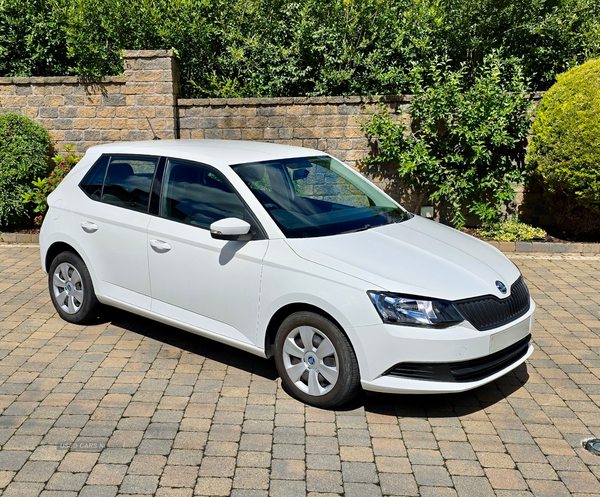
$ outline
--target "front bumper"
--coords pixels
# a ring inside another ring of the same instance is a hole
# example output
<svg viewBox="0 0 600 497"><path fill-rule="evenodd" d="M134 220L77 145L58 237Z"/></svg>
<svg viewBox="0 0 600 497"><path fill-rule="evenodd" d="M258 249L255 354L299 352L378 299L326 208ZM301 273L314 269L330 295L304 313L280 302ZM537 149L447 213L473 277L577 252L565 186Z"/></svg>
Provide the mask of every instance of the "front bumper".
<svg viewBox="0 0 600 497"><path fill-rule="evenodd" d="M468 363L477 359L483 360L489 356L496 357L530 335L534 321L535 305L532 299L530 309L525 315L506 325L487 331L478 331L467 322L445 329L428 329L384 324L355 328L354 332L360 336L361 349L358 353L362 387L366 390L395 393L442 393L467 391L495 380L523 363L533 353L533 345L523 346L514 359L500 365L501 369L491 368L488 376L476 376L473 381L445 379L439 382L439 375L432 375L432 379L416 379L394 374L394 368L405 363L411 367L422 365L425 370L429 364L434 372L456 363Z"/></svg>

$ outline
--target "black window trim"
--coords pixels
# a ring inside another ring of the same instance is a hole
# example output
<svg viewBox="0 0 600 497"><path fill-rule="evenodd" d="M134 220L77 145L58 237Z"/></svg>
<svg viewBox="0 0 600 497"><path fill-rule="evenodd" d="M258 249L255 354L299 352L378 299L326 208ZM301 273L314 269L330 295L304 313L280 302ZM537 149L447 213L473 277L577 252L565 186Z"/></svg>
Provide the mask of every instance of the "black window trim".
<svg viewBox="0 0 600 497"><path fill-rule="evenodd" d="M218 169L210 165L200 162L192 160L169 156L161 156L149 154L113 153L104 153L98 158L89 169L78 185L87 198L93 201L119 208L127 208L103 202L102 200L106 178L110 165L114 157L124 157L154 159L158 159L150 189L150 193L148 203L145 211L130 209L136 212L145 213L151 216L159 217L166 220L183 224L208 231L210 229L205 227L191 225L184 222L164 217L162 213L163 196L165 191L165 179L168 163L172 160L187 163L191 165L203 167L215 173L232 191L242 203L258 229L260 233L249 241L258 240L269 240L267 233L257 216L256 216L243 197L225 175ZM105 157L108 157L108 162L105 169L100 198L96 199L91 198L81 185L88 176L97 163ZM151 212L151 205L152 199L155 194L154 189L157 181L160 187L158 213ZM162 165L162 171L160 179L157 177Z"/></svg>
<svg viewBox="0 0 600 497"><path fill-rule="evenodd" d="M258 236L253 237L250 241L259 240L269 240L267 234L262 224L247 203L227 177L218 169L210 165L201 162L169 156L166 156L163 173L161 180L161 187L159 207L159 213L150 215L155 215L169 221L175 222L207 231L211 229L200 226L191 225L182 221L164 217L162 212L163 206L163 196L165 193L166 183L165 178L168 165L171 160L186 163L195 166L206 168L212 172L228 186L241 202L254 222L259 231Z"/></svg>
<svg viewBox="0 0 600 497"><path fill-rule="evenodd" d="M78 185L80 189L90 200L104 204L137 212L149 214L150 203L152 198L153 188L156 177L156 173L159 169L161 162L166 159L162 156L147 154L115 153L103 153L98 158L88 170ZM137 209L131 209L106 202L102 200L104 192L105 183L110 165L114 157L121 158L130 158L153 159L157 160L156 166L151 184L151 188L149 193L149 197L145 212ZM99 199L93 199L82 186L83 182L98 163L106 157L108 157L108 161L105 170Z"/></svg>

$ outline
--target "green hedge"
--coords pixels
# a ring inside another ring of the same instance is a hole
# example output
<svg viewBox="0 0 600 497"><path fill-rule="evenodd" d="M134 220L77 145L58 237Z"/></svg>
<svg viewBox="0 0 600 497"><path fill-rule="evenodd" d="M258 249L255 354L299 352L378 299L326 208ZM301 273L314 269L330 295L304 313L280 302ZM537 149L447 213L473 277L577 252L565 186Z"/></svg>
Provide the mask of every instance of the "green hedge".
<svg viewBox="0 0 600 497"><path fill-rule="evenodd" d="M540 104L538 114L532 128L532 136L528 152L528 161L532 169L542 181L550 209L561 234L581 238L600 238L600 60L592 60L559 76L557 82L544 96Z"/></svg>
<svg viewBox="0 0 600 497"><path fill-rule="evenodd" d="M408 90L407 75L414 66L426 66L437 57L450 59L453 71L463 66L471 74L493 50L502 49L506 60L517 60L535 90L549 88L556 75L600 52L600 3L595 0L521 0L507 1L419 0L126 0L2 0L0 4L0 76L59 75L73 74L95 76L121 73L120 49L175 49L179 52L184 97L234 97L364 94L394 94Z"/></svg>
<svg viewBox="0 0 600 497"><path fill-rule="evenodd" d="M465 69L453 72L446 63L435 63L425 72L416 69L411 76L414 97L410 105L411 126L406 126L398 116L390 113L383 107L364 124L363 129L375 147L375 155L366 160L367 165L382 166L390 163L397 166L402 184L412 189L421 198L415 207L418 214L421 203L429 202L435 205L443 222L450 222L457 228L463 228L466 222L466 214L473 214L481 223L490 224L499 221L503 214L504 207L515 198L514 184L524 181L524 143L529 132L531 103L525 94L525 81L520 71L512 72L497 54L488 57L476 74L475 83L468 83ZM503 76L513 73L508 82L503 81ZM423 84L426 79L434 82L429 85Z"/></svg>
<svg viewBox="0 0 600 497"><path fill-rule="evenodd" d="M43 177L48 173L49 161L50 135L46 129L24 116L12 113L0 114L0 227L7 228L22 226L29 226L33 224L32 208L23 204L23 196L32 191L32 182L39 177Z"/></svg>

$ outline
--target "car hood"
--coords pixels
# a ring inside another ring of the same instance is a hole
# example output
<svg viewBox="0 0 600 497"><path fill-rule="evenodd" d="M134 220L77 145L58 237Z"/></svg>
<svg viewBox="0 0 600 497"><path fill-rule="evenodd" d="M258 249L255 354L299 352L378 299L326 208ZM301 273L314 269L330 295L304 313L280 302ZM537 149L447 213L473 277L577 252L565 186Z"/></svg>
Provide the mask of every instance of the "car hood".
<svg viewBox="0 0 600 497"><path fill-rule="evenodd" d="M393 292L451 300L455 300L489 294L504 298L510 294L510 287L521 274L516 266L498 250L487 243L461 232L430 220L415 216L405 222L378 227L364 231L323 237L287 239L287 243L299 257L361 279L373 285L375 289L382 289ZM502 281L508 288L508 294L502 294L496 286L496 281Z"/></svg>

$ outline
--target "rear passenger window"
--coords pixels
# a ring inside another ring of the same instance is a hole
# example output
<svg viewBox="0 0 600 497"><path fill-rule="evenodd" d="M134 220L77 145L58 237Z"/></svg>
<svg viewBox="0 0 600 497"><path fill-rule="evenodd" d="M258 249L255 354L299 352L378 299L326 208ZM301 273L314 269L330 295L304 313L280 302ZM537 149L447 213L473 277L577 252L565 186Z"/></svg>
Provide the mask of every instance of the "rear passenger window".
<svg viewBox="0 0 600 497"><path fill-rule="evenodd" d="M221 219L231 217L244 219L245 207L237 195L223 179L212 170L202 166L174 160L170 160L166 171L165 186L163 195L162 216L169 219L204 228L209 228L212 223Z"/></svg>
<svg viewBox="0 0 600 497"><path fill-rule="evenodd" d="M80 184L80 186L85 193L91 198L95 200L100 200L101 198L103 184L106 172L106 168L109 162L109 156L102 156L92 167Z"/></svg>
<svg viewBox="0 0 600 497"><path fill-rule="evenodd" d="M153 177L159 158L131 157L123 157L113 156L108 165L101 198L102 202L134 210L147 211Z"/></svg>

